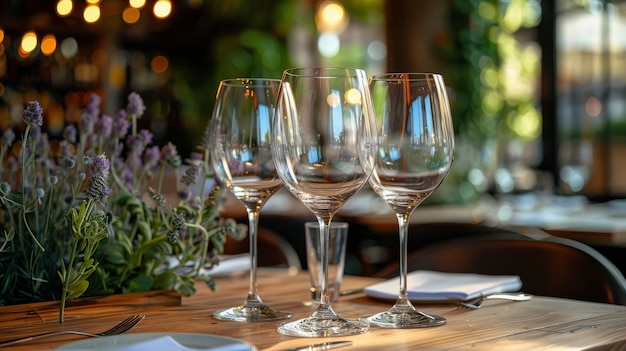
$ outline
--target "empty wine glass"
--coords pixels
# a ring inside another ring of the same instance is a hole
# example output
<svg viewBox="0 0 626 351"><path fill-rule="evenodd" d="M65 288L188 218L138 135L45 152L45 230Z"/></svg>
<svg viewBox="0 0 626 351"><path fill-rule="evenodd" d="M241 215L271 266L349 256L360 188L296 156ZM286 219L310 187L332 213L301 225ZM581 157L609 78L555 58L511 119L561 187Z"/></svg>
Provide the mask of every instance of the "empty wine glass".
<svg viewBox="0 0 626 351"><path fill-rule="evenodd" d="M400 273L399 295L393 307L387 311L363 318L374 325L389 328L412 328L438 326L446 323L445 318L416 310L408 298L407 285L407 238L409 217L421 202L425 200L444 180L453 162L454 138L449 102L442 76L437 74L405 73L392 73L373 76L370 80L370 88L376 113L378 133L378 151L374 170L369 180L370 187L395 211L399 225L400 253L399 259Z"/></svg>
<svg viewBox="0 0 626 351"><path fill-rule="evenodd" d="M250 276L248 295L242 305L214 312L214 318L247 322L285 319L291 317L293 313L278 311L264 304L259 297L257 282L257 233L259 212L268 199L283 185L277 175L271 153L271 126L277 92L280 84L280 80L264 79L231 79L220 82L211 123L211 155L212 165L217 178L246 208L249 222Z"/></svg>
<svg viewBox="0 0 626 351"><path fill-rule="evenodd" d="M376 141L375 124L367 78L363 70L344 68L296 68L286 70L283 74L276 108L272 149L278 174L289 191L314 213L319 223L322 270L321 301L310 317L291 322L282 323L277 330L282 334L306 337L322 337L350 335L364 333L369 329L369 323L358 320L347 320L337 315L330 305L328 293L328 253L329 227L336 211L367 182L373 166Z"/></svg>
<svg viewBox="0 0 626 351"><path fill-rule="evenodd" d="M566 188L564 192L572 194L580 193L590 178L593 164L593 146L591 140L581 139L570 139L562 142L559 148L559 159L560 167L559 176Z"/></svg>

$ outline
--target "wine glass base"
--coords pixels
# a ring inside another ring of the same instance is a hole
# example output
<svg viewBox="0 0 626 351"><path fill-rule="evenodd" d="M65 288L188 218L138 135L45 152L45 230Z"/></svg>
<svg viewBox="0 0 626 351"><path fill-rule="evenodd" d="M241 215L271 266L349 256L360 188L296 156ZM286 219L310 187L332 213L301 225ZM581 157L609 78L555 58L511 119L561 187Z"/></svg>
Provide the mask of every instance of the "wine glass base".
<svg viewBox="0 0 626 351"><path fill-rule="evenodd" d="M361 334L366 333L369 329L369 322L357 320L356 321L348 320L338 317L331 319L318 319L320 318L310 317L290 322L283 323L278 326L278 331L280 334L300 337L323 337L344 336Z"/></svg>
<svg viewBox="0 0 626 351"><path fill-rule="evenodd" d="M415 310L411 310L409 311L404 311L400 312L388 311L361 318L361 320L366 321L372 325L384 328L406 329L415 328L425 328L439 326L446 324L446 319L437 315L427 314L423 312Z"/></svg>
<svg viewBox="0 0 626 351"><path fill-rule="evenodd" d="M292 317L293 313L276 310L264 304L261 304L253 306L247 306L246 303L238 306L213 312L214 318L231 321L244 322L250 322L269 321L287 319Z"/></svg>

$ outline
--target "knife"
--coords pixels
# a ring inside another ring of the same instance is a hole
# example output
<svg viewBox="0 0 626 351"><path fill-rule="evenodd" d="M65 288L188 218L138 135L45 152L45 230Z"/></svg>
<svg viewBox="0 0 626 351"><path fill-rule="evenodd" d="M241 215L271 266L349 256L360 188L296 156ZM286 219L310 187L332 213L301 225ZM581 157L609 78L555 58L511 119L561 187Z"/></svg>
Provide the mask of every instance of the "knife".
<svg viewBox="0 0 626 351"><path fill-rule="evenodd" d="M341 347L348 346L352 345L352 341L327 341L329 342L324 342L305 346L288 349L284 351L320 351L333 349Z"/></svg>

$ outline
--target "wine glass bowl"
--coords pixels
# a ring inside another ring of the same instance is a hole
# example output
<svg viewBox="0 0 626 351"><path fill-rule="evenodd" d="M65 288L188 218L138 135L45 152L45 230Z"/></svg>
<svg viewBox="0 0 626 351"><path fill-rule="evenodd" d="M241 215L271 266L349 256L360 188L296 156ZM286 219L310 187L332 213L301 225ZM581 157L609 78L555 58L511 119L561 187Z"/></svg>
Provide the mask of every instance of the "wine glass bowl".
<svg viewBox="0 0 626 351"><path fill-rule="evenodd" d="M367 79L364 70L344 68L296 68L286 70L283 75L277 101L272 148L276 169L286 188L310 210L314 213L320 226L321 270L322 281L320 302L310 317L281 324L277 330L282 334L305 337L322 337L352 335L367 332L370 323L358 320L347 320L337 315L330 305L328 294L328 252L329 226L336 211L365 184L372 170L376 143L375 124Z"/></svg>
<svg viewBox="0 0 626 351"><path fill-rule="evenodd" d="M276 173L271 150L271 126L277 92L280 84L279 80L256 78L224 80L220 82L210 127L211 143L211 163L218 181L231 192L245 207L248 215L250 251L250 284L247 298L241 305L214 312L213 316L219 319L245 322L275 320L290 318L292 313L279 311L264 304L259 296L256 276L257 262L257 233L259 212L269 198L282 187L282 182Z"/></svg>
<svg viewBox="0 0 626 351"><path fill-rule="evenodd" d="M390 310L363 318L372 324L387 328L415 328L437 326L447 323L445 318L416 310L408 298L407 287L407 241L409 217L420 204L439 187L449 172L453 160L454 138L450 108L443 77L437 74L407 73L391 73L370 77L370 88L373 99L373 105L377 113L376 117L378 132L378 151L374 169L369 181L370 186L395 212L399 225L400 247L400 285L398 298Z"/></svg>

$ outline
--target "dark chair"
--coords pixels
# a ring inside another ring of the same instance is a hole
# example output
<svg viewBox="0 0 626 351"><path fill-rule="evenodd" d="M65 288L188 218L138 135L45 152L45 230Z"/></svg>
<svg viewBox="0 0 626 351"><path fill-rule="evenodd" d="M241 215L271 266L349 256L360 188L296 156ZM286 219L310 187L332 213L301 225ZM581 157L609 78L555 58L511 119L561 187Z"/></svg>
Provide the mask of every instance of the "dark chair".
<svg viewBox="0 0 626 351"><path fill-rule="evenodd" d="M419 270L430 270L446 272L476 273L494 275L519 275L523 283L522 290L532 294L614 304L626 305L626 280L620 271L604 256L588 245L572 240L554 236L538 231L530 235L503 229L499 231L490 228L486 234L479 234L471 224L467 230L474 230L474 235L461 237L430 244L410 253L408 259L408 271ZM399 275L398 264L393 264L381 271L377 276L387 278Z"/></svg>
<svg viewBox="0 0 626 351"><path fill-rule="evenodd" d="M299 256L291 244L281 237L272 231L263 227L259 227L257 235L257 266L262 267L283 267L287 268L294 267L301 270L301 264ZM224 254L237 254L249 252L249 238L247 237L240 241L228 240L224 249Z"/></svg>

